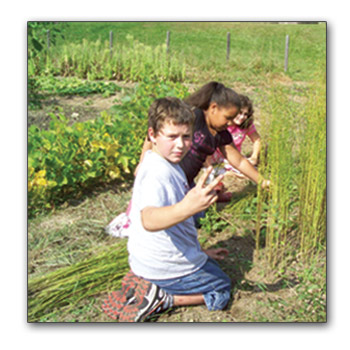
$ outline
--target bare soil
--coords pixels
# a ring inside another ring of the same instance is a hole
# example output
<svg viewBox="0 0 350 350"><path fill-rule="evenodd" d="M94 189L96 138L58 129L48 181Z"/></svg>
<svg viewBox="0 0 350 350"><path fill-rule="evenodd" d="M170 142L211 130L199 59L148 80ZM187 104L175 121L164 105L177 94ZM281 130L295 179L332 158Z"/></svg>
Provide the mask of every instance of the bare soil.
<svg viewBox="0 0 350 350"><path fill-rule="evenodd" d="M87 97L75 96L61 97L59 96L51 97L45 100L41 109L37 110L28 110L28 127L34 124L43 129L48 129L51 119L50 114L52 113L56 114L61 113L69 119L69 123L79 122L83 122L87 120L94 119L100 115L101 111L107 110L119 102L117 94L107 98L99 95L92 95Z"/></svg>

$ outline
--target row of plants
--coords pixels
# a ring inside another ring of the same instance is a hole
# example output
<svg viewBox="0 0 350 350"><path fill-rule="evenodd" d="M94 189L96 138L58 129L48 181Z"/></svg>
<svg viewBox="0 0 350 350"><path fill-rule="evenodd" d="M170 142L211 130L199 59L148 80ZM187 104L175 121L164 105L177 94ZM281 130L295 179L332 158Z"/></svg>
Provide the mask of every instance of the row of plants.
<svg viewBox="0 0 350 350"><path fill-rule="evenodd" d="M117 92L119 92L123 89L114 82L110 81L92 81L80 79L76 77L70 77L64 78L60 77L56 77L52 75L38 76L37 81L41 93L47 95L52 95L67 96L72 95L87 96L91 94L100 94L104 97L108 97L115 94Z"/></svg>
<svg viewBox="0 0 350 350"><path fill-rule="evenodd" d="M264 143L260 168L260 172L272 182L271 190L266 191L258 187L256 204L250 203L247 207L254 218L256 234L256 249L259 250L259 245L263 242L265 256L272 267L286 265L292 260L296 258L309 263L316 260L319 254L324 254L326 247L326 131L326 108L325 77L321 74L315 76L314 82L306 87L297 89L297 93L292 88L271 83L271 87L263 102L261 120Z"/></svg>
<svg viewBox="0 0 350 350"><path fill-rule="evenodd" d="M156 48L165 43L167 30L171 32L170 49L171 57L181 58L181 62L187 66L186 79L206 81L214 74L223 81L230 77L234 77L235 81L243 81L250 85L254 81L264 82L266 74L283 74L286 35L290 36L288 76L298 80L309 80L318 67L314 60L324 59L326 54L326 23L321 23L317 25L308 25L282 24L263 22L28 22L28 36L32 39L27 42L31 53L36 47L42 52L47 50L47 30L50 30L50 46L49 51L54 55L62 56L63 51L72 43L81 45L84 40L92 45L97 42L106 42L106 57L110 55L111 50L107 43L109 33L113 31L112 53L118 55L123 48L132 46L129 39L131 34L143 48ZM226 55L227 43L226 39L228 31L231 33L230 46L230 56L227 62ZM43 54L41 66L43 70L47 62ZM70 57L69 50L66 57ZM194 70L198 73L192 74Z"/></svg>
<svg viewBox="0 0 350 350"><path fill-rule="evenodd" d="M267 140L269 147L265 171L271 174L271 179L274 185L268 195L267 200L270 206L265 213L258 216L257 227L266 226L266 245L269 250L269 261L274 265L279 261L288 263L288 256L297 256L305 261L311 262L319 254L324 252L326 248L326 161L327 157L326 146L326 110L325 75L317 75L305 94L299 94L298 101L290 98L288 102L283 91L273 90L268 101L272 108L265 110L269 114L264 116L271 121ZM260 204L265 201L264 196L260 193Z"/></svg>
<svg viewBox="0 0 350 350"><path fill-rule="evenodd" d="M263 137L263 147L260 160L259 171L267 178L271 180L272 186L268 191L264 190L259 186L252 191L248 188L234 197L230 204L223 211L219 212L214 207L209 209L207 217L202 220L203 228L209 232L225 229L228 225L235 226L236 219L249 223L250 232L254 229L257 252L264 246L264 254L271 267L282 266L287 264L294 259L300 259L309 263L316 260L319 254L324 254L326 247L326 156L326 85L324 76L315 76L314 82L306 87L293 91L294 87L284 87L277 83L271 83L271 87L264 92L265 98L261 98L261 126L260 130Z"/></svg>
<svg viewBox="0 0 350 350"><path fill-rule="evenodd" d="M162 44L155 47L148 46L135 40L131 35L128 35L126 43L114 50L110 48L108 41L101 42L99 39L95 42L90 42L84 39L81 43L69 43L59 48L53 47L49 50L43 50L35 56L29 54L28 65L28 76L33 77L43 75L66 76L75 76L82 79L95 80L103 79L108 80L140 81L146 77L154 80L173 81L183 81L186 73L185 66L179 58L175 55L168 55L167 51L166 44Z"/></svg>
<svg viewBox="0 0 350 350"><path fill-rule="evenodd" d="M42 130L33 124L28 130L28 212L30 217L46 209L51 209L71 198L80 198L85 191L97 185L117 180L123 181L131 176L138 161L147 128L147 115L149 106L156 97L169 96L176 96L182 99L187 92L186 88L179 84L173 83L162 83L146 81L137 85L130 94L123 97L121 103L113 107L110 112L103 111L96 119L69 125L69 119L62 114L51 114L51 121L48 130Z"/></svg>
<svg viewBox="0 0 350 350"><path fill-rule="evenodd" d="M49 96L71 96L75 95L82 96L87 96L93 94L100 94L104 97L108 97L113 95L122 90L122 88L112 81L90 81L73 77L61 78L63 77L56 77L52 75L45 75L32 78L34 77L28 77L28 110L36 110L42 108L43 104L41 103Z"/></svg>

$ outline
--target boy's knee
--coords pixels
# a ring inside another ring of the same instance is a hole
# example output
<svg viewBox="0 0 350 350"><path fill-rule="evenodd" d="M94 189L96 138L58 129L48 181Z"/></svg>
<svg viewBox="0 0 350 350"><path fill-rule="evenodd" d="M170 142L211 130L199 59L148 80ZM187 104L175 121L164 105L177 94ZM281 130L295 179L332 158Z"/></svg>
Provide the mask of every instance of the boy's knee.
<svg viewBox="0 0 350 350"><path fill-rule="evenodd" d="M231 296L231 292L230 289L222 289L224 290L216 291L212 291L208 293L204 294L204 297L207 308L211 311L220 310L224 309L227 305L229 301Z"/></svg>
<svg viewBox="0 0 350 350"><path fill-rule="evenodd" d="M227 305L230 299L231 295L231 280L229 276L223 271L220 269L215 271L216 278L216 283L212 285L213 290L204 294L204 297L207 308L211 311L214 310L220 310L224 309ZM216 261L210 260L212 261L212 265L219 266Z"/></svg>

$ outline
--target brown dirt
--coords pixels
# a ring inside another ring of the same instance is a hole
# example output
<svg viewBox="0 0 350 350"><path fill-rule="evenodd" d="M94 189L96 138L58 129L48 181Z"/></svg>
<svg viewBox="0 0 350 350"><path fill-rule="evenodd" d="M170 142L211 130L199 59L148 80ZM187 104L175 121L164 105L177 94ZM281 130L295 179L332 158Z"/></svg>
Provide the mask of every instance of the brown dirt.
<svg viewBox="0 0 350 350"><path fill-rule="evenodd" d="M99 116L101 112L109 109L114 105L119 104L123 93L123 89L122 90L109 97L104 97L98 94L92 94L88 96L57 96L46 98L42 103L42 108L38 110L28 110L28 127L33 124L38 126L41 128L48 129L51 118L49 114L52 113L56 114L61 113L69 119L69 123L71 124L75 122L83 122L87 120L93 119ZM118 84L121 88L132 88L136 84L129 82L118 82Z"/></svg>
<svg viewBox="0 0 350 350"><path fill-rule="evenodd" d="M56 114L61 113L69 119L69 123L71 124L75 122L81 122L99 117L101 111L107 110L119 102L116 94L108 98L105 98L98 95L93 95L86 97L77 96L59 97L58 96L50 98L44 101L42 109L38 110L28 110L28 127L33 124L39 126L40 128L47 129L51 120L50 113Z"/></svg>

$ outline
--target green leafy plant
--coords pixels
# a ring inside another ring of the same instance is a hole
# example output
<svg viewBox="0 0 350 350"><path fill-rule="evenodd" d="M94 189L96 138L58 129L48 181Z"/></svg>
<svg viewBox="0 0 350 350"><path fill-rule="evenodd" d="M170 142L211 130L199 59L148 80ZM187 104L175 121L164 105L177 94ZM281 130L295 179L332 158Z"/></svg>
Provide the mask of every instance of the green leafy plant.
<svg viewBox="0 0 350 350"><path fill-rule="evenodd" d="M185 77L185 66L182 62L176 55L168 56L165 44L152 47L139 42L130 35L128 35L126 43L119 47L114 51L110 50L108 41L102 42L98 40L94 42L90 42L84 39L81 43L69 43L59 48L52 47L50 54L43 57L44 53L35 57L29 57L28 63L31 75L75 76L81 79L96 80L102 79L106 80L117 79L115 80L138 81L148 79L162 81L183 81Z"/></svg>
<svg viewBox="0 0 350 350"><path fill-rule="evenodd" d="M48 95L58 95L62 96L69 95L75 95L86 96L92 94L101 94L105 97L108 97L114 94L118 91L121 91L121 87L119 87L116 83L112 82L100 81L89 81L77 78L76 77L60 78L48 75L50 76L40 76L37 80L40 85L41 93Z"/></svg>
<svg viewBox="0 0 350 350"><path fill-rule="evenodd" d="M72 196L79 198L83 190L92 186L99 182L107 182L117 179L123 180L132 173L130 167L136 164L136 159L135 149L128 149L119 142L124 141L123 145L134 144L137 137L138 127L134 127L126 121L118 121L107 113L103 113L100 117L95 120L83 123L77 123L69 126L66 118L62 115L56 116L52 114L52 120L49 131L41 130L34 126L30 127L28 134L30 140L28 161L29 167L28 191L29 203L29 211L34 210L41 203L47 208L59 203Z"/></svg>
<svg viewBox="0 0 350 350"><path fill-rule="evenodd" d="M110 182L115 180L126 181L132 178L133 171L137 164L147 130L147 115L149 107L155 97L170 95L182 97L186 94L186 89L175 83L167 85L162 83L152 82L144 82L136 86L133 93L125 97L122 105L117 105L109 112L102 112L100 116L95 119L82 123L69 124L69 120L62 114L51 114L52 121L48 130L41 130L36 126L31 126L28 130L28 208L30 217L41 211L53 208L71 198L81 198L84 192L96 185Z"/></svg>

